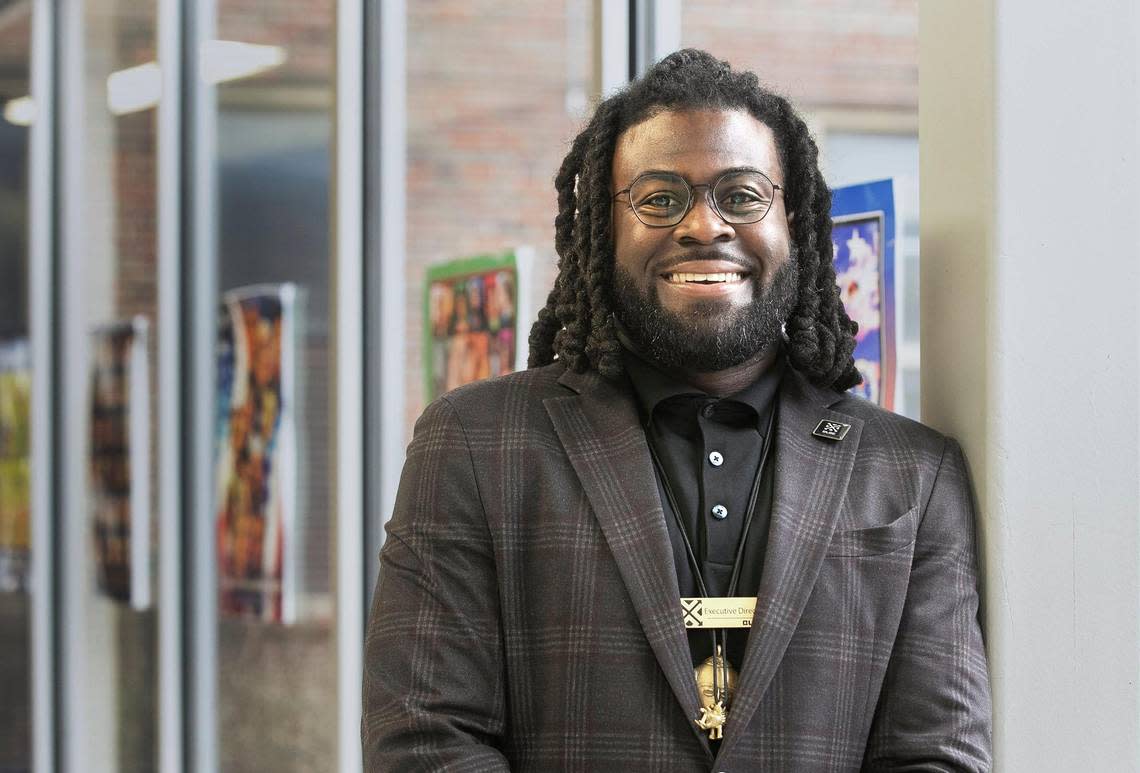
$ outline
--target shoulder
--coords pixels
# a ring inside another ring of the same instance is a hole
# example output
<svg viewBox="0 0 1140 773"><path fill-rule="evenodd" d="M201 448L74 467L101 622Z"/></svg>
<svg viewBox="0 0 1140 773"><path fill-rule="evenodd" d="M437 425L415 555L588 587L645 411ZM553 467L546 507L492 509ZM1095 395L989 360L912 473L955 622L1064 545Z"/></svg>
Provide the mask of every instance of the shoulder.
<svg viewBox="0 0 1140 773"><path fill-rule="evenodd" d="M966 465L957 441L942 432L925 424L887 410L863 398L844 393L838 394L833 392L829 409L835 415L849 417L860 425L856 471L867 473L869 487L878 488L888 484L888 480L895 478L902 489L911 492L910 497L928 494L940 472L948 465L956 469Z"/></svg>
<svg viewBox="0 0 1140 773"><path fill-rule="evenodd" d="M842 422L845 416L859 427L860 449L882 445L905 453L909 451L922 455L933 454L938 458L951 440L946 435L922 423L885 409L861 397L811 383L807 377L790 365L785 372L780 394L798 406L805 419L811 418L812 407L823 407L832 414L831 418Z"/></svg>
<svg viewBox="0 0 1140 773"><path fill-rule="evenodd" d="M447 402L457 410L463 410L478 406L483 406L514 397L538 399L567 393L567 389L558 383L567 368L560 363L556 362L549 365L529 369L475 382L461 386L443 395L440 399Z"/></svg>
<svg viewBox="0 0 1140 773"><path fill-rule="evenodd" d="M511 425L544 423L546 414L543 403L546 399L571 395L573 391L559 382L566 371L565 365L556 363L479 381L459 387L439 397L427 406L417 425L417 433L421 423L455 422L466 429L493 429Z"/></svg>
<svg viewBox="0 0 1140 773"><path fill-rule="evenodd" d="M900 513L916 508L918 512L925 512L939 482L955 492L954 499L967 504L969 480L968 467L958 443L952 438L932 427L884 409L860 397L834 393L829 408L832 416L850 418L859 428L856 452L848 486L848 496L854 511L869 512L886 502L891 512Z"/></svg>
<svg viewBox="0 0 1140 773"><path fill-rule="evenodd" d="M881 443L896 446L905 446L918 450L924 450L940 455L948 443L954 442L947 435L927 425L883 408L865 399L845 393L838 396L838 400L831 405L831 410L859 419L863 423L862 442Z"/></svg>

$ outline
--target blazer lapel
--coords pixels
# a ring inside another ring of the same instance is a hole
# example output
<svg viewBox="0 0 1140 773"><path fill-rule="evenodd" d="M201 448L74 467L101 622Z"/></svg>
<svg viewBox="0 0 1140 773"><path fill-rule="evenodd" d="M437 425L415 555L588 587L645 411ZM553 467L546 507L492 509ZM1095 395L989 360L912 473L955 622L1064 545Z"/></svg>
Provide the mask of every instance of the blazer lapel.
<svg viewBox="0 0 1140 773"><path fill-rule="evenodd" d="M731 707L721 754L727 753L748 726L781 661L813 589L843 501L861 437L862 421L827 408L842 396L813 386L790 367L782 381L776 437L774 490L769 538L753 624L742 665L740 683ZM839 442L817 438L811 433L824 418L852 425L846 436Z"/></svg>
<svg viewBox="0 0 1140 773"><path fill-rule="evenodd" d="M579 394L547 399L543 403L599 522L650 645L685 715L694 720L700 713L690 650L679 612L679 589L654 470L632 393L592 373L578 374L568 370L559 381ZM689 724L708 752L707 740L693 722Z"/></svg>

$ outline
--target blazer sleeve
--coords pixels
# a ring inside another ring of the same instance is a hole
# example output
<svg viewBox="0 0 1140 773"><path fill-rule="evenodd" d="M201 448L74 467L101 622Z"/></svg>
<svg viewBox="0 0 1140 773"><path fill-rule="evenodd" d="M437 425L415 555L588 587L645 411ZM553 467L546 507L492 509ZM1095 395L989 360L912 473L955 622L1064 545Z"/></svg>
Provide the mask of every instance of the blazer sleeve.
<svg viewBox="0 0 1140 773"><path fill-rule="evenodd" d="M505 724L504 667L494 555L469 448L456 411L444 398L430 405L416 424L380 559L380 572L366 632L361 735L365 771L508 771L508 764L498 748Z"/></svg>
<svg viewBox="0 0 1140 773"><path fill-rule="evenodd" d="M868 742L863 769L869 771L987 771L991 769L991 704L986 660L978 618L979 599L973 499L965 461L957 442L948 439L918 530L908 592Z"/></svg>

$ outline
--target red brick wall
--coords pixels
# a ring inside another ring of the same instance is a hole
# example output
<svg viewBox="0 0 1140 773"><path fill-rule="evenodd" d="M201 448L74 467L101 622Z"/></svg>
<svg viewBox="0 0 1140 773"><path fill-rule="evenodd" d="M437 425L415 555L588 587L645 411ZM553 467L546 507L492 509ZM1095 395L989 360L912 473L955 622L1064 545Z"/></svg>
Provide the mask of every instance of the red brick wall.
<svg viewBox="0 0 1140 773"><path fill-rule="evenodd" d="M217 27L220 39L285 47L287 58L283 65L259 76L248 84L260 88L284 85L293 88L309 85L325 90L329 86L335 58L334 41L335 0L218 0Z"/></svg>
<svg viewBox="0 0 1140 773"><path fill-rule="evenodd" d="M0 106L9 99L26 95L28 91L28 72L30 61L31 19L31 7L30 3L25 6L17 6L6 8L0 3L0 101Z"/></svg>
<svg viewBox="0 0 1140 773"><path fill-rule="evenodd" d="M918 0L756 0L749 2L726 2L722 0L684 0L682 7L682 45L706 49L737 66L755 71L765 83L792 98L803 108L870 108L918 110Z"/></svg>

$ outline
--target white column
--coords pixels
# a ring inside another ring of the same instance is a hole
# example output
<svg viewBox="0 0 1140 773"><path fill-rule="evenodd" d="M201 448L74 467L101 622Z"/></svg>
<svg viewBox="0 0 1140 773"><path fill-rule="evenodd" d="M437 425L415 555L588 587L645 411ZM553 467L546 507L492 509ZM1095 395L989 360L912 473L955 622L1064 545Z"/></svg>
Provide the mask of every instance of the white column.
<svg viewBox="0 0 1140 773"><path fill-rule="evenodd" d="M53 545L57 534L55 514L57 502L54 484L57 453L53 433L57 376L54 364L56 306L52 291L55 279L54 172L56 165L53 137L57 81L54 65L57 29L56 5L48 0L34 0L32 7L31 92L36 112L29 136L28 251L28 304L32 363L31 446L31 527L32 768L37 771L51 771L57 768L56 744L60 707L56 692L58 644L54 605L60 591L55 572Z"/></svg>
<svg viewBox="0 0 1140 773"><path fill-rule="evenodd" d="M629 81L630 43L630 29L629 4L623 0L594 0L594 17L595 93L603 98L626 85Z"/></svg>
<svg viewBox="0 0 1140 773"><path fill-rule="evenodd" d="M363 227L364 161L364 6L356 0L339 0L336 5L337 92L335 129L334 218L332 241L334 246L332 298L334 347L333 398L329 417L333 432L334 508L336 555L337 736L339 772L352 773L362 770L360 735L364 597L364 478L363 305L364 263Z"/></svg>
<svg viewBox="0 0 1140 773"><path fill-rule="evenodd" d="M179 431L183 404L182 342L181 251L183 239L181 215L182 189L182 88L184 81L182 38L182 9L179 0L157 0L158 59L161 71L163 97L157 106L156 131L157 153L157 367L158 390L157 411L157 459L158 643L159 769L166 773L184 773L185 739L184 735L186 695L183 673L185 658L183 583L182 435Z"/></svg>
<svg viewBox="0 0 1140 773"><path fill-rule="evenodd" d="M1138 71L1140 22L1134 0L1078 4L1056 0L960 0L954 3L923 3L920 20L920 100L922 272L922 401L925 421L963 440L979 499L985 630L994 694L996 771L1078 770L1119 771L1140 769L1140 340L1140 245L1140 140Z"/></svg>

